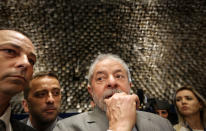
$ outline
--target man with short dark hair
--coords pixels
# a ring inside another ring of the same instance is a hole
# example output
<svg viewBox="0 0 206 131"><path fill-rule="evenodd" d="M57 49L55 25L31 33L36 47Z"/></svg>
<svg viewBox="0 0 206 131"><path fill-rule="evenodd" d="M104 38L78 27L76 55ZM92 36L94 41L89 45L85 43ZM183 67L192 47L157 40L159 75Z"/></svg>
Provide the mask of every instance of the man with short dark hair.
<svg viewBox="0 0 206 131"><path fill-rule="evenodd" d="M134 94L130 94L131 92L131 76L128 67L124 61L116 55L108 54L100 54L95 60L90 67L89 72L88 78L89 82L88 86L88 90L92 97L95 104L95 107L93 111L87 112L67 118L61 121L59 121L54 131L104 131L108 130L117 131L172 131L174 130L172 126L169 121L154 114L145 112L137 111L136 113L136 109L139 105L139 101L138 97Z"/></svg>
<svg viewBox="0 0 206 131"><path fill-rule="evenodd" d="M13 96L20 92L28 85L28 81L31 79L33 72L33 67L36 61L36 58L35 49L30 39L21 33L13 30L0 30L0 123L1 121L0 127L1 131L32 131L33 129L29 127L24 124L12 119L10 119L11 115L11 108L9 104L10 101Z"/></svg>
<svg viewBox="0 0 206 131"><path fill-rule="evenodd" d="M23 105L25 112L29 113L29 118L24 119L23 122L39 131L52 131L55 126L57 122L60 118L58 116L60 110L61 100L61 93L60 84L58 80L58 78L54 73L48 72L40 72L34 76L30 82L28 87L24 89L24 96Z"/></svg>

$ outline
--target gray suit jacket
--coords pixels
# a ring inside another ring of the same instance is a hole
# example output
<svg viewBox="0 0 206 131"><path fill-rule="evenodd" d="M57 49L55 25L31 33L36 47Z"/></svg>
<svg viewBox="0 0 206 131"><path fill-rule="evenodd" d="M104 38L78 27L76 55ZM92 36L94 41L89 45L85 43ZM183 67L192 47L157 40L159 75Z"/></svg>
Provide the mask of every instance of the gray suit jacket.
<svg viewBox="0 0 206 131"><path fill-rule="evenodd" d="M55 131L105 131L108 129L109 125L108 120L106 116L105 112L101 111L99 108L95 108L94 111L87 112L64 119L58 122L54 130ZM151 113L139 111L137 111L137 118L136 125L135 125L138 131L174 131L173 127L172 126L169 121L157 115Z"/></svg>

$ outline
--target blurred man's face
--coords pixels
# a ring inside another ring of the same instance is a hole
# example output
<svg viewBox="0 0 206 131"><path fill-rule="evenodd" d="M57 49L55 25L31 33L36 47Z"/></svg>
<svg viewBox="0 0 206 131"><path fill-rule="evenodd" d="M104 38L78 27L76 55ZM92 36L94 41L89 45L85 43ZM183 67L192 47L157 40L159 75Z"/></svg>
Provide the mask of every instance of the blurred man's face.
<svg viewBox="0 0 206 131"><path fill-rule="evenodd" d="M44 76L39 78L33 79L30 83L30 90L28 95L28 99L23 102L25 102L24 107L25 111L29 113L31 121L41 122L42 123L46 123L53 122L56 118L60 110L61 100L61 94L59 81L56 78L48 76Z"/></svg>
<svg viewBox="0 0 206 131"><path fill-rule="evenodd" d="M35 50L30 39L23 35L18 32L10 30L0 30L0 81L0 94L9 96L11 97L23 90L23 88L27 85L29 80L30 80L33 73L33 67L36 61Z"/></svg>
<svg viewBox="0 0 206 131"><path fill-rule="evenodd" d="M130 93L130 91L131 83L129 82L127 73L123 66L117 61L112 59L105 59L96 64L96 67L95 65L93 76L91 80L91 86L88 86L88 90L92 96L95 103L98 106L103 110L105 111L106 109L106 104L104 103L104 99L110 98L114 93L121 92Z"/></svg>

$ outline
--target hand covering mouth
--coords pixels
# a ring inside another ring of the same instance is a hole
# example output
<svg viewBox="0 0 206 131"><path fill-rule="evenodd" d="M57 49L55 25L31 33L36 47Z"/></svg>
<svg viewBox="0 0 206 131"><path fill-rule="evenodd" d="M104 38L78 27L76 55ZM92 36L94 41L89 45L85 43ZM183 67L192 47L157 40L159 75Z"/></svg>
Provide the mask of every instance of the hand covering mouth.
<svg viewBox="0 0 206 131"><path fill-rule="evenodd" d="M112 90L109 90L104 93L104 97L102 98L107 99L108 99L112 97L115 93L119 93L123 91L121 91L116 89Z"/></svg>
<svg viewBox="0 0 206 131"><path fill-rule="evenodd" d="M108 99L114 95L112 94L105 96L104 99Z"/></svg>

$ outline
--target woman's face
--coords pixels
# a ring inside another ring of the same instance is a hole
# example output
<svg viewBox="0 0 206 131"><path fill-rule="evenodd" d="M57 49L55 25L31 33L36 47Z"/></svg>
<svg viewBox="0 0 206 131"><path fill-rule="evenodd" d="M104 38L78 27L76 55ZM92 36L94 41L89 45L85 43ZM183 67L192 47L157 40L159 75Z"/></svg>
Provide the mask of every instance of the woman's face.
<svg viewBox="0 0 206 131"><path fill-rule="evenodd" d="M161 117L168 118L168 111L164 109L156 109L155 112L156 110L156 114L160 115Z"/></svg>
<svg viewBox="0 0 206 131"><path fill-rule="evenodd" d="M198 100L196 96L194 95L192 91L188 90L184 89L186 90L182 90L178 92L177 91L176 98L176 105L180 114L186 117L187 116L191 116L200 112L200 110L203 106L202 105Z"/></svg>

